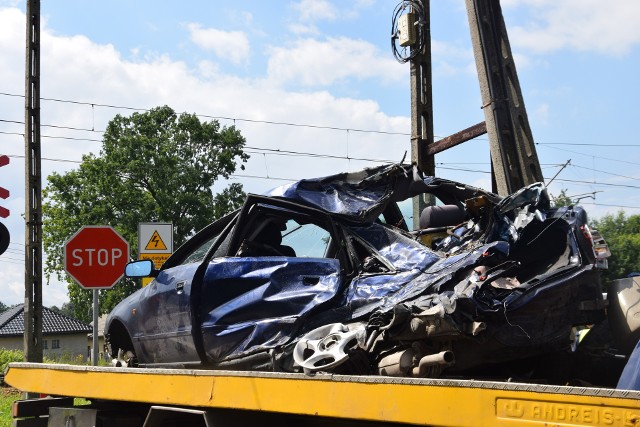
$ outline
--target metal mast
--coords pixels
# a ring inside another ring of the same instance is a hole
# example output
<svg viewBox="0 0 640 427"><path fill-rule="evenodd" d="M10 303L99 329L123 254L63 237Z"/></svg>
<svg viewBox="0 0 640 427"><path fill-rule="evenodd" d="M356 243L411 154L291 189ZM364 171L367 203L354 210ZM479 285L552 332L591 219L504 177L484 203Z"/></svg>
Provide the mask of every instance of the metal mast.
<svg viewBox="0 0 640 427"><path fill-rule="evenodd" d="M40 0L27 0L25 92L25 215L26 222L25 245L25 293L24 316L24 350L26 360L30 362L43 362L42 335L42 217L41 198L41 150L40 127Z"/></svg>

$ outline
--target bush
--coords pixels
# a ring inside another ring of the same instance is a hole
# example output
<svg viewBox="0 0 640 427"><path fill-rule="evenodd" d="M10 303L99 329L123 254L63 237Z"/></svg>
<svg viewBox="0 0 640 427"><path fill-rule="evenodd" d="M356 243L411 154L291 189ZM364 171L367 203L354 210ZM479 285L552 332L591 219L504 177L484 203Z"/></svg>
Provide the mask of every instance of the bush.
<svg viewBox="0 0 640 427"><path fill-rule="evenodd" d="M70 353L65 351L64 353L51 355L44 357L44 363L62 364L79 365L87 365L88 362L85 356L79 355L74 355Z"/></svg>
<svg viewBox="0 0 640 427"><path fill-rule="evenodd" d="M15 350L5 349L0 348L0 374L4 374L5 371L8 364L12 362L22 362L25 360L23 351L19 350Z"/></svg>

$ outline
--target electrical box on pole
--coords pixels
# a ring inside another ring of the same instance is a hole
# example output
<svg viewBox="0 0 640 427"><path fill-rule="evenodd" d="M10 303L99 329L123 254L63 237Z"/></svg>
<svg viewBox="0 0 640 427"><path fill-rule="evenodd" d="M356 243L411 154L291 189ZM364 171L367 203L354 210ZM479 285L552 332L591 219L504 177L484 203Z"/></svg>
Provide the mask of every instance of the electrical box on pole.
<svg viewBox="0 0 640 427"><path fill-rule="evenodd" d="M427 148L434 142L433 121L430 20L430 7L429 0L403 0L395 9L392 22L392 44L395 57L401 63L410 62L411 122L411 160L418 165L423 172L428 175L435 175L435 156L427 154ZM415 198L413 202L413 225L417 228L422 209L431 202L419 198Z"/></svg>

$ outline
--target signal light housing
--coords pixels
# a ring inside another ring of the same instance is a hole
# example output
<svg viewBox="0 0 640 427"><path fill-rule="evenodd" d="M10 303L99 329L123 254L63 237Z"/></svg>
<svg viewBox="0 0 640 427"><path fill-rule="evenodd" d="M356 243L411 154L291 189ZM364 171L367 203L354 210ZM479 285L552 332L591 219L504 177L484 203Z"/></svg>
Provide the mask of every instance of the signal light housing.
<svg viewBox="0 0 640 427"><path fill-rule="evenodd" d="M10 238L10 234L8 229L4 224L0 223L0 255L4 253L7 249L9 244ZM7 199L10 194L9 190L2 187L0 187L0 199ZM5 166L9 164L9 157L5 155L0 155L0 167ZM0 206L0 218L7 218L10 213L8 209L4 207Z"/></svg>
<svg viewBox="0 0 640 427"><path fill-rule="evenodd" d="M8 198L10 194L9 190L2 187L0 187L0 198L2 199L6 199ZM0 167L5 166L9 164L9 157L5 155L0 155ZM5 208L0 206L0 217L4 218L8 217L10 213L8 209Z"/></svg>

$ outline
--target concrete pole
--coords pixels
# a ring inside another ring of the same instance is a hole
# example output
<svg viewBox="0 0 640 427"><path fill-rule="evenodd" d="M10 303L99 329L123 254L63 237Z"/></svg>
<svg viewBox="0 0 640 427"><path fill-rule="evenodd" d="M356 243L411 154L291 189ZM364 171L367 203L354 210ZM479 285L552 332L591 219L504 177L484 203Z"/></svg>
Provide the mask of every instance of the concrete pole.
<svg viewBox="0 0 640 427"><path fill-rule="evenodd" d="M417 46L423 47L410 62L411 90L411 156L412 162L416 163L426 175L435 175L435 156L427 154L427 147L434 142L433 127L432 82L430 24L430 0L420 0L424 11L424 18L426 22L423 23L422 39L417 41ZM418 229L420 215L425 206L432 203L420 196L413 199L413 228Z"/></svg>

